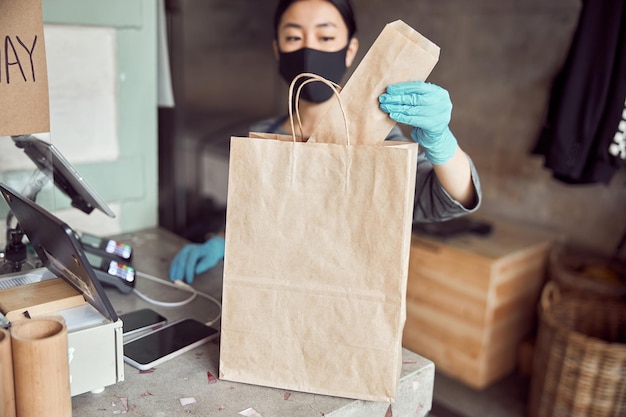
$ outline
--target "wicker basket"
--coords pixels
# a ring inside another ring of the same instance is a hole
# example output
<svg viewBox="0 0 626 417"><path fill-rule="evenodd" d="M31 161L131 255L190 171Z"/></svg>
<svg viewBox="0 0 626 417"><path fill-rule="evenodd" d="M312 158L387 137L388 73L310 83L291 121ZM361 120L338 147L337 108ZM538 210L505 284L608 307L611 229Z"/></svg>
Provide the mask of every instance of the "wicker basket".
<svg viewBox="0 0 626 417"><path fill-rule="evenodd" d="M619 298L626 300L626 262L615 259L583 249L570 246L556 245L551 251L548 264L548 277L558 283L563 293L572 292L583 293L587 296L592 296Z"/></svg>
<svg viewBox="0 0 626 417"><path fill-rule="evenodd" d="M570 294L560 294L558 286L549 281L543 289L539 307L540 321L535 350L528 411L530 417L626 417L626 305L614 299L585 298Z"/></svg>

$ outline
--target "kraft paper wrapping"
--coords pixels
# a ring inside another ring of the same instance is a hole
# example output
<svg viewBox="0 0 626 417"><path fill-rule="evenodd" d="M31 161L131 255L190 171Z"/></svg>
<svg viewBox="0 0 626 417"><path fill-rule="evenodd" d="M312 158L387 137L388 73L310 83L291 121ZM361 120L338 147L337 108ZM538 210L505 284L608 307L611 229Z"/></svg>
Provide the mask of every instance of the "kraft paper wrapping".
<svg viewBox="0 0 626 417"><path fill-rule="evenodd" d="M247 138L231 138L220 352L220 379L348 398L390 402L394 399L401 368L401 339L405 320L406 292L417 157L417 144L387 142L381 146L350 146L351 140L342 128L337 135L341 144L297 142L290 136L254 134Z"/></svg>
<svg viewBox="0 0 626 417"><path fill-rule="evenodd" d="M376 145L384 140L395 124L386 113L380 110L378 98L390 84L409 81L425 81L438 61L440 48L402 21L399 20L386 25L353 73L340 93L341 100L345 108L350 131L355 144ZM324 142L340 140L336 133L345 124L338 102L333 102L328 112L312 134L308 142Z"/></svg>
<svg viewBox="0 0 626 417"><path fill-rule="evenodd" d="M40 417L44 416L71 417L72 411L69 370L67 329L63 319L50 317L16 321L12 324L11 331L15 388L16 408L18 417Z"/></svg>
<svg viewBox="0 0 626 417"><path fill-rule="evenodd" d="M4 329L0 329L0 380L2 384L0 391L0 404L2 404L0 411L0 417L15 417L16 413L15 408L15 399L14 390L13 371L10 333Z"/></svg>

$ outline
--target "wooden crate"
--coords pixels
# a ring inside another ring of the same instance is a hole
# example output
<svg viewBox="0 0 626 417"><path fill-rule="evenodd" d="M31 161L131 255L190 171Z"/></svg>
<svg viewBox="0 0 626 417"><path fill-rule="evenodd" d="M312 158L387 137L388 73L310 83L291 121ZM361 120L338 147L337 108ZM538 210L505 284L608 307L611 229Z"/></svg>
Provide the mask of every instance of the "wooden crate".
<svg viewBox="0 0 626 417"><path fill-rule="evenodd" d="M491 219L482 219L492 223L492 232L487 237L469 233L446 239L413 235L407 292L407 317L403 338L405 347L433 361L437 370L477 389L481 389L512 372L517 364L518 345L533 330L536 323L536 309L540 291L545 279L545 271L552 239L548 234L502 221Z"/></svg>

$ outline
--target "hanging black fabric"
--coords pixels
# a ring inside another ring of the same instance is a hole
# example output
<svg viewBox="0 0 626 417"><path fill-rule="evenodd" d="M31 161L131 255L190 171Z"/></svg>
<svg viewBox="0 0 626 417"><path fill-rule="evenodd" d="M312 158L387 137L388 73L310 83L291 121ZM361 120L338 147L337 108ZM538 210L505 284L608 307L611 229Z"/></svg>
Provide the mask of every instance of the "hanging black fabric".
<svg viewBox="0 0 626 417"><path fill-rule="evenodd" d="M608 184L616 171L626 164L626 14L626 2L622 0L584 0L578 24L565 64L554 80L546 120L533 153L545 155L545 166L553 171L555 177L565 182L579 184L602 182Z"/></svg>

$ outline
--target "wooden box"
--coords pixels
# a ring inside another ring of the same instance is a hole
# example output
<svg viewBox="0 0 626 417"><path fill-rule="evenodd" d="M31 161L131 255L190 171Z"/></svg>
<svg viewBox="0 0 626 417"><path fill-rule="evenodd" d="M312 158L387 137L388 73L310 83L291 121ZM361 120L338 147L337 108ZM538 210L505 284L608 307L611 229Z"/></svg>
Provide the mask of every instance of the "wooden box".
<svg viewBox="0 0 626 417"><path fill-rule="evenodd" d="M106 318L85 300L84 296L73 287L64 279L59 277L46 268L41 267L23 272L4 275L0 275L0 310L10 322L31 318L50 316L62 316L67 327L69 371L71 397L91 391L95 393L124 380L123 341L123 323L119 318L115 321ZM26 280L31 277L33 281L14 286L5 282L15 279ZM3 412L0 407L0 417Z"/></svg>
<svg viewBox="0 0 626 417"><path fill-rule="evenodd" d="M403 337L405 347L433 361L437 370L474 388L481 389L512 372L516 368L518 344L533 330L536 323L536 309L540 291L545 279L545 271L552 238L548 234L494 219L482 219L492 224L490 235L465 234L450 238L441 238L412 236L407 293L407 317Z"/></svg>

